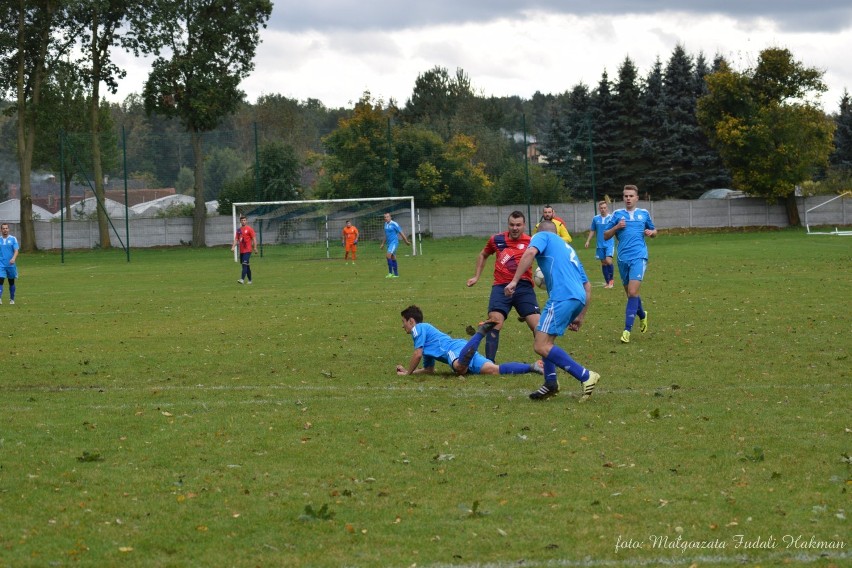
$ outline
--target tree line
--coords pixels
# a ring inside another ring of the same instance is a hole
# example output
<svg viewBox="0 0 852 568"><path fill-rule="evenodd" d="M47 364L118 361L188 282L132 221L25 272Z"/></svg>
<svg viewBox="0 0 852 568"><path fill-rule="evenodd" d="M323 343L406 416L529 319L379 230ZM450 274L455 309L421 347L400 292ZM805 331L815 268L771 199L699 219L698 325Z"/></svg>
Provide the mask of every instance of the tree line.
<svg viewBox="0 0 852 568"><path fill-rule="evenodd" d="M0 31L0 64L4 69L2 89L12 100L5 103L0 152L14 152L20 171L23 242L29 241L24 219L31 219L30 171L37 169L66 171L64 192L84 172L102 199L105 179L126 177L148 186L167 186L195 196L193 246L204 246L205 201L217 199L223 212L235 201L413 195L421 207L583 200L619 193L623 184L634 183L654 199L694 198L710 188L727 187L788 202L791 221L795 222L794 188L829 192L848 185L852 168L852 108L845 92L837 115L825 116L813 98L826 90L820 71L803 66L787 49L765 48L753 69L735 70L720 56L710 62L677 46L664 64L659 59L644 77L626 56L613 79L604 71L596 86L576 85L559 94L536 93L529 99L480 95L465 71L435 67L419 75L406 102L378 100L366 91L353 108L330 109L317 100L296 101L279 95L266 95L247 103L238 83L251 69L260 27L265 26L273 6L266 0L241 0L223 5L215 0L196 0L130 2L42 0L1 7L4 29ZM111 51L117 49L156 56L143 90L119 103L106 103L98 90L101 83L113 92L124 71L112 64ZM69 59L75 42L89 48L78 60ZM100 245L110 246L105 218ZM74 152L59 152L60 139Z"/></svg>

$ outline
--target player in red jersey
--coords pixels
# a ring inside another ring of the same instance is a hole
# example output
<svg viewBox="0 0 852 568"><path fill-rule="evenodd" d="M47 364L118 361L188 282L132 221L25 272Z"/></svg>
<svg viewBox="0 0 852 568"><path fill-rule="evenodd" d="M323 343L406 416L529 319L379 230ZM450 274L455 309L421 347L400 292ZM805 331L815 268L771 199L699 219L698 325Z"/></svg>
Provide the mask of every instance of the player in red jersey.
<svg viewBox="0 0 852 568"><path fill-rule="evenodd" d="M488 314L490 321L496 322L496 326L486 335L485 357L495 362L499 343L499 333L512 307L534 332L539 322L540 310L533 283L531 269L527 270L518 284L516 292L508 298L504 293L505 285L512 281L520 259L529 246L530 236L525 233L525 215L519 211L513 211L508 218L508 231L493 235L489 240L477 258L475 275L466 282L468 287L475 285L479 279L487 259L490 255L495 254L494 280L489 301Z"/></svg>
<svg viewBox="0 0 852 568"><path fill-rule="evenodd" d="M241 264L241 276L237 283L242 284L245 282L252 285L252 275L249 262L252 251L257 252L258 248L255 231L247 224L247 218L241 215L240 220L241 226L237 229L232 247L232 251L239 247L239 252Z"/></svg>

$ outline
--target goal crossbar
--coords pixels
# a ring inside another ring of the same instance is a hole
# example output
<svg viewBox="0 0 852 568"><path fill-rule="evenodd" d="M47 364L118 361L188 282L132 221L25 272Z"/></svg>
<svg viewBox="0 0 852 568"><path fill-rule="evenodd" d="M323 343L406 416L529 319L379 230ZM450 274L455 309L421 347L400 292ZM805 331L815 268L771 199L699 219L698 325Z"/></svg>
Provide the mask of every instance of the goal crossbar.
<svg viewBox="0 0 852 568"><path fill-rule="evenodd" d="M846 191L817 205L806 210L804 217L806 229L808 235L829 235L848 236L852 236L852 231L846 230L839 230L836 226L834 231L812 231L808 222L808 213L826 205L836 200L848 196L852 196L852 191Z"/></svg>

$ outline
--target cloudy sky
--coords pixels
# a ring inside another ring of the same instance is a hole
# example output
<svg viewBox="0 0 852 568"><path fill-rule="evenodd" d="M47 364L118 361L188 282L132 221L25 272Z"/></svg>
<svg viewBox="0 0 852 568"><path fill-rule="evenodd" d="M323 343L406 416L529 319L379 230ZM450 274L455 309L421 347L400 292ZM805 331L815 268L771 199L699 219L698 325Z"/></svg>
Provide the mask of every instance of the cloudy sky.
<svg viewBox="0 0 852 568"><path fill-rule="evenodd" d="M402 106L411 95L416 76L440 65L452 73L463 68L480 95L529 97L536 92L561 93L581 82L594 87L605 70L614 79L623 60L629 56L644 77L658 57L665 64L678 43L694 56L702 52L709 62L719 53L741 71L754 65L761 50L770 47L787 47L802 64L822 70L829 89L818 102L826 112L835 112L844 89L852 91L852 3L848 0L715 0L589 0L415 0L274 0L273 14L267 28L262 31L254 73L241 84L252 103L262 94L279 94L300 100L316 98L329 107L352 106L366 90L384 101L394 98ZM114 100L121 100L130 92L141 92L149 64L139 60L122 83Z"/></svg>

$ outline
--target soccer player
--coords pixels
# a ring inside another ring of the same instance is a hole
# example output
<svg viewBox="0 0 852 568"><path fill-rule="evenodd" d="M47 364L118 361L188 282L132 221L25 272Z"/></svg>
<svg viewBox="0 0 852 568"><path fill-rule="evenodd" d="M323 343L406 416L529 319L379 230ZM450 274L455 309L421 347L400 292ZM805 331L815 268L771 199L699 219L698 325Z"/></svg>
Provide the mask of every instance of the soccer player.
<svg viewBox="0 0 852 568"><path fill-rule="evenodd" d="M613 262L614 242L613 238L606 239L604 236L604 228L610 217L608 210L608 206L607 201L603 200L598 203L599 214L594 216L591 224L589 233L585 245L587 249L592 238L594 235L596 239L596 249L595 258L601 261L601 268L605 283L604 288L611 289L614 285L614 267Z"/></svg>
<svg viewBox="0 0 852 568"><path fill-rule="evenodd" d="M429 323L425 323L422 311L417 305L411 305L401 312L403 330L413 338L414 351L407 366L396 365L397 375L430 374L434 372L435 362L439 361L449 365L456 374L463 375L468 373L475 374L504 375L513 374L542 373L541 362L531 364L527 363L511 362L498 365L482 356L477 350L484 336L495 323L487 321L480 325L477 331L470 340L454 339ZM423 366L418 368L421 362Z"/></svg>
<svg viewBox="0 0 852 568"><path fill-rule="evenodd" d="M496 326L486 335L485 357L495 362L499 343L499 335L506 318L513 307L521 318L525 321L533 332L538 324L540 311L532 279L532 271L528 269L520 280L515 294L507 297L504 293L505 285L511 281L521 257L529 245L530 237L525 232L525 215L519 211L513 211L508 218L508 231L491 236L477 258L474 276L467 281L468 288L474 286L479 279L487 259L491 255L496 253L494 268L494 279L488 304L488 320L495 322Z"/></svg>
<svg viewBox="0 0 852 568"><path fill-rule="evenodd" d="M16 279L18 276L16 261L19 250L19 244L16 238L9 234L10 229L8 223L3 223L0 227L0 304L2 304L2 296L5 279L9 279L10 304L15 305L16 283Z"/></svg>
<svg viewBox="0 0 852 568"><path fill-rule="evenodd" d="M240 217L240 227L237 229L231 250L234 251L238 245L241 265L241 277L236 281L240 284L246 283L252 285L252 275L250 265L250 258L252 251L257 252L258 249L255 231L247 224L247 219L244 215Z"/></svg>
<svg viewBox="0 0 852 568"><path fill-rule="evenodd" d="M572 238L565 225L563 220L555 215L555 211L551 205L545 205L543 208L541 220L535 227L535 232L537 232L541 229L539 227L542 221L548 221L553 223L556 227L556 232L565 242L569 244L572 242Z"/></svg>
<svg viewBox="0 0 852 568"><path fill-rule="evenodd" d="M353 226L350 220L347 220L345 226L342 230L342 243L345 248L344 260L348 263L349 255L351 252L353 264L356 262L357 245L359 238L359 232L357 228Z"/></svg>
<svg viewBox="0 0 852 568"><path fill-rule="evenodd" d="M582 265L573 248L556 235L556 225L548 221L541 221L539 232L534 235L527 250L521 258L512 281L506 285L504 292L508 297L514 293L524 273L529 270L535 259L544 276L548 295L534 338L534 351L543 358L544 385L529 395L532 400L544 400L553 396L559 391L557 368L562 369L582 383L582 401L588 400L600 378L598 373L588 370L572 359L567 352L555 344L556 337L563 335L565 330L578 331L583 323L591 298L591 287Z"/></svg>
<svg viewBox="0 0 852 568"><path fill-rule="evenodd" d="M402 237L403 241L405 241L406 245L411 245L399 224L392 219L391 213L384 213L384 235L379 247L384 248L387 242L386 258L388 267L388 273L386 278L398 278L398 267L395 253L398 247L399 243L398 237Z"/></svg>
<svg viewBox="0 0 852 568"><path fill-rule="evenodd" d="M604 228L604 238L616 237L618 242L617 247L617 258L618 268L627 298L625 313L625 328L620 339L622 343L629 343L636 316L638 316L640 332L645 333L648 328L648 313L643 309L640 294L640 288L647 267L648 251L645 241L645 237L653 238L658 234L648 211L638 207L638 188L634 185L624 185L623 196L625 208L614 211Z"/></svg>

